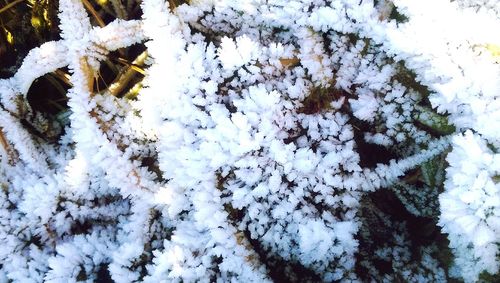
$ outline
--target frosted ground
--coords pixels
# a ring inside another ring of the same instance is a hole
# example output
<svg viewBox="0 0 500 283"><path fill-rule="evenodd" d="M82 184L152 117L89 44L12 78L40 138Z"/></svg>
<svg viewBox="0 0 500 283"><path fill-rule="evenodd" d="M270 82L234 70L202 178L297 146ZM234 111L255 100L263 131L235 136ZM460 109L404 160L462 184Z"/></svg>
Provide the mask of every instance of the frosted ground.
<svg viewBox="0 0 500 283"><path fill-rule="evenodd" d="M307 1L190 1L184 4L154 0L141 1L142 19L113 21L102 28L94 25L80 0L59 0L61 40L48 42L30 51L13 77L0 80L0 282L63 282L112 280L116 282L443 282L455 280L470 282L498 280L500 233L500 32L500 2L483 0ZM143 43L147 49L145 77L138 95L131 99L92 89L93 80L109 52ZM40 76L68 66L71 88L67 91L69 123L58 122L33 112L26 97L32 83ZM26 122L35 128L60 127L55 141L44 140L27 129Z"/></svg>

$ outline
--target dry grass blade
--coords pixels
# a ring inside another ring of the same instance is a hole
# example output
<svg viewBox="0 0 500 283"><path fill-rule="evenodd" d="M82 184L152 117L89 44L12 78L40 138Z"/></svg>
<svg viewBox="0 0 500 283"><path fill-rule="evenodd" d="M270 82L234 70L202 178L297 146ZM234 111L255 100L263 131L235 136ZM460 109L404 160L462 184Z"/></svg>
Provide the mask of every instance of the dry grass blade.
<svg viewBox="0 0 500 283"><path fill-rule="evenodd" d="M26 1L24 0L16 0L12 2L1 8L0 9L0 14L8 10L14 6L20 3Z"/></svg>
<svg viewBox="0 0 500 283"><path fill-rule="evenodd" d="M100 27L105 27L106 25L105 23L98 13L94 8L91 3L87 0L82 0L82 2L87 10L91 13Z"/></svg>
<svg viewBox="0 0 500 283"><path fill-rule="evenodd" d="M62 81L67 85L71 87L72 85L72 83L70 81L71 78L69 74L59 69L54 72L53 73L54 76L58 78Z"/></svg>
<svg viewBox="0 0 500 283"><path fill-rule="evenodd" d="M147 51L143 51L131 64L127 62L128 66L123 69L122 70L115 80L108 89L111 95L116 96L123 91L123 90L129 83L137 72L144 74L144 72L139 66L143 65L147 57ZM123 61L119 59L120 63Z"/></svg>
<svg viewBox="0 0 500 283"><path fill-rule="evenodd" d="M127 19L127 12L124 6L121 2L120 0L112 0L110 1L116 14L117 18L123 19Z"/></svg>
<svg viewBox="0 0 500 283"><path fill-rule="evenodd" d="M298 57L295 57L291 58L283 58L279 59L280 62L282 66L286 69L288 69L296 66L300 64L300 59L296 58Z"/></svg>
<svg viewBox="0 0 500 283"><path fill-rule="evenodd" d="M130 100L131 99L135 99L138 95L140 91L143 87L143 84L141 79L138 83L137 83L125 93L123 97Z"/></svg>
<svg viewBox="0 0 500 283"><path fill-rule="evenodd" d="M81 59L80 57L80 65L81 67L87 83L87 89L91 95L92 96L94 95L93 91L95 75L94 71L92 69L88 63L87 59L86 57L82 57Z"/></svg>
<svg viewBox="0 0 500 283"><path fill-rule="evenodd" d="M143 65L145 60L147 57L147 53L143 53L146 55L140 55L131 63L128 61L124 59L120 58L117 59L118 62L126 65L133 70L138 73L145 75L145 72L141 65ZM141 61L136 61L139 60Z"/></svg>
<svg viewBox="0 0 500 283"><path fill-rule="evenodd" d="M3 128L1 126L0 128L0 143L5 150L9 158L9 163L13 165L14 164L17 162L18 158L18 157L15 152L10 146L5 137L3 132Z"/></svg>

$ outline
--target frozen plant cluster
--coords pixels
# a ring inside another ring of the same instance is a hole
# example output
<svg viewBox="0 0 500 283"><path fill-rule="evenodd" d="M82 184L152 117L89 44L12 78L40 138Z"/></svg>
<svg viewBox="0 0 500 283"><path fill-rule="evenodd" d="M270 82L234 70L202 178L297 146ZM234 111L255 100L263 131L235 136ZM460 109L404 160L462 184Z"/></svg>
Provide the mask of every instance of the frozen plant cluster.
<svg viewBox="0 0 500 283"><path fill-rule="evenodd" d="M300 1L264 0L221 1L195 0L176 6L173 1L142 0L142 20L116 20L104 27L93 27L80 0L59 0L61 40L48 42L30 51L15 75L0 82L0 282L99 282L106 273L116 282L271 282L277 279L293 282L377 281L442 282L453 276L468 282L476 282L482 273L499 273L500 217L500 98L500 64L491 50L500 46L500 13L495 1L401 0L304 0ZM378 220L390 228L384 243L359 238L377 236L360 228L377 217L367 212L366 200L374 191L393 190L409 212L417 217L433 217L448 238L454 260L449 264L439 260L435 244L412 250L405 221ZM67 66L71 74L68 107L69 121L53 143L27 131L26 122L41 130L53 122L31 111L26 95L34 79ZM106 91L94 92L91 84L108 52L144 43L148 53L146 76L137 99L117 98ZM364 242L373 245L373 259L361 259ZM393 274L377 270L376 260L389 262ZM410 182L421 171L425 185Z"/></svg>

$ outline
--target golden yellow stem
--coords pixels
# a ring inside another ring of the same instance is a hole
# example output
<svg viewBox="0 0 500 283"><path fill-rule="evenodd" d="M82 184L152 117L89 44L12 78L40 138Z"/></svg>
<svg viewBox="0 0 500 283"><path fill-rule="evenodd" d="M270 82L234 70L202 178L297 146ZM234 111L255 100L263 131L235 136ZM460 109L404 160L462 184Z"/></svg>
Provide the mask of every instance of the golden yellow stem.
<svg viewBox="0 0 500 283"><path fill-rule="evenodd" d="M136 73L137 72L144 74L144 71L139 66L143 65L147 57L147 51L143 51L131 64L127 62L128 66L121 71L113 83L109 86L108 90L112 96L117 96L124 89ZM120 62L122 62L122 60L119 59Z"/></svg>

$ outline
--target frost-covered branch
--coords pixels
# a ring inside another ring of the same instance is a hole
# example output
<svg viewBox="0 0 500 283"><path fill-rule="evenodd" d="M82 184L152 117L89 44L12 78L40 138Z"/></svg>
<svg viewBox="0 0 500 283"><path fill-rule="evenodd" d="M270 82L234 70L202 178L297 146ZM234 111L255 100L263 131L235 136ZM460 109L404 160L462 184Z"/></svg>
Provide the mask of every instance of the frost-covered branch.
<svg viewBox="0 0 500 283"><path fill-rule="evenodd" d="M0 280L47 282L100 281L103 272L117 282L265 282L279 280L300 282L445 280L450 275L473 283L483 272L498 273L500 188L498 182L499 114L499 65L488 48L499 43L497 36L487 33L500 25L498 10L475 9L480 1L374 1L196 1L174 6L175 1L145 0L141 2L142 20L118 19L102 27L93 27L83 4L78 0L60 0L59 5L61 40L48 42L30 51L14 76L0 81ZM70 119L53 142L35 131L47 122L26 97L36 79L66 66L70 71L66 113ZM108 90L96 94L94 86L101 64L112 51L142 43L147 49L140 58L145 76L135 98L119 96L130 81L118 78ZM425 220L447 233L455 260L449 267L435 254L443 243L413 247L411 230L415 223L406 223L401 218ZM125 5L113 2L117 14L126 17ZM402 202L377 205L377 201L391 201L390 192ZM396 220L382 209L398 209ZM394 274L382 270L380 262L385 262Z"/></svg>

